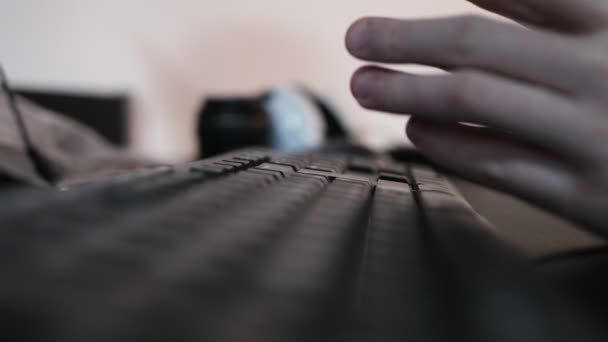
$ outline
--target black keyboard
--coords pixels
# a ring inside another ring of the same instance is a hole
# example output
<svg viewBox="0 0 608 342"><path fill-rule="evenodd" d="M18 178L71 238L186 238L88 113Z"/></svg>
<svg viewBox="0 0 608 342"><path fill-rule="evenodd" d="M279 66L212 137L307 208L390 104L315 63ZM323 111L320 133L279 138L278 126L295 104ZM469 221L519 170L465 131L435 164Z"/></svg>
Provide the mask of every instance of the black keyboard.
<svg viewBox="0 0 608 342"><path fill-rule="evenodd" d="M149 169L95 182L66 186L55 192L19 191L1 193L2 203L0 210L0 333L4 341L468 341L512 341L503 326L489 326L479 334L478 304L489 311L503 309L504 303L484 302L483 289L518 289L523 281L508 248L492 234L490 226L480 217L441 175L427 165L399 163L386 157L373 158L315 155L284 155L261 149L247 149L184 165ZM537 299L537 292L516 292L531 304ZM513 325L530 317L517 317L517 308L511 307ZM536 333L534 341L556 340L552 334L544 340ZM528 314L526 303L521 309Z"/></svg>

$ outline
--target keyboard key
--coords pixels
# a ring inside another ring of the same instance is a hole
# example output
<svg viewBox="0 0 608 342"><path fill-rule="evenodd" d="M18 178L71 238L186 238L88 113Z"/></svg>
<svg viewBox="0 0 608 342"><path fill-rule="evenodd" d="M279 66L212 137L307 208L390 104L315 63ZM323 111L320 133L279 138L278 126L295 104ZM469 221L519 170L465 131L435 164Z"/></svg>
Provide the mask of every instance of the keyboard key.
<svg viewBox="0 0 608 342"><path fill-rule="evenodd" d="M378 169L379 165L376 159L368 158L354 157L349 161L348 168L350 171L361 172L363 173L374 174L378 173Z"/></svg>
<svg viewBox="0 0 608 342"><path fill-rule="evenodd" d="M199 172L207 175L216 176L222 175L230 172L236 169L236 167L228 165L224 165L215 163L211 164L205 164L193 165L190 170L194 172Z"/></svg>
<svg viewBox="0 0 608 342"><path fill-rule="evenodd" d="M256 170L273 172L281 174L282 176L286 176L292 174L294 171L292 167L288 166L270 163L265 163L253 168Z"/></svg>

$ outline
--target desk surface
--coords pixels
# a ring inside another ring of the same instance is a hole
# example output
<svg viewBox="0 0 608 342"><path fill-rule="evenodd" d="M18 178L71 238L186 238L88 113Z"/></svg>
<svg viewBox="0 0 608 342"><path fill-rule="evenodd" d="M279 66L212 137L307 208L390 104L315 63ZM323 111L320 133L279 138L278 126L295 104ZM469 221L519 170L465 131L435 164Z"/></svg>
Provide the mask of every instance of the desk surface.
<svg viewBox="0 0 608 342"><path fill-rule="evenodd" d="M500 235L520 248L527 255L533 258L545 256L577 249L595 247L608 245L607 241L586 232L582 229L564 220L551 215L528 204L514 198L479 186L471 183L456 179L452 179L452 181L478 212L484 216L496 226Z"/></svg>

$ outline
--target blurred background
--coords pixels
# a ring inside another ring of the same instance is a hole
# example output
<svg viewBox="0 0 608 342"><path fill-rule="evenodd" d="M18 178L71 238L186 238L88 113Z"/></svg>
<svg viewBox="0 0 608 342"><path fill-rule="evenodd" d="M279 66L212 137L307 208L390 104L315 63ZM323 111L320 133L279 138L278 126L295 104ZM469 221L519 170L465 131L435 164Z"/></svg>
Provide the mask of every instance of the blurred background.
<svg viewBox="0 0 608 342"><path fill-rule="evenodd" d="M1 0L0 5L0 58L16 87L32 91L54 91L66 93L113 96L129 94L128 143L132 149L146 157L161 161L176 162L195 156L197 146L195 138L195 115L202 99L208 96L254 94L273 86L297 82L332 100L357 138L373 147L378 148L404 143L404 117L367 113L356 104L349 91L349 79L352 72L361 63L348 56L344 48L343 37L351 22L364 15L420 17L480 12L464 0L368 0L296 1L274 0L35 0Z"/></svg>
<svg viewBox="0 0 608 342"><path fill-rule="evenodd" d="M358 140L375 149L408 144L403 132L406 118L367 112L357 105L349 91L350 74L361 64L346 53L343 40L347 28L358 17L370 15L412 18L482 12L463 0L310 0L304 1L264 0L0 0L0 58L15 87L24 93L50 103L58 93L71 99L70 106L81 108L85 103L87 111L76 110L73 115L105 131L106 136L116 142L124 144L141 156L163 162L178 162L197 156L196 120L202 101L209 96L253 96L276 85L298 83L333 101L342 119ZM478 210L497 225L506 238L513 240L532 255L541 255L568 246L585 246L600 243L596 239L565 223L516 200L460 181L460 188ZM423 73L427 69L406 67Z"/></svg>

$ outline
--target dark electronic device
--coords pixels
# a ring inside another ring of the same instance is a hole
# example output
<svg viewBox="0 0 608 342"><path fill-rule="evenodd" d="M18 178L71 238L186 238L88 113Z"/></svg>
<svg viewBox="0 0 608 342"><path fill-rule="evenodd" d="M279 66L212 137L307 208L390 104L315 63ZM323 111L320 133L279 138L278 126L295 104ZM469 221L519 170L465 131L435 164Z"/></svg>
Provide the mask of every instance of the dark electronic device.
<svg viewBox="0 0 608 342"><path fill-rule="evenodd" d="M207 100L199 116L199 139L201 146L202 156L207 157L212 156L238 148L245 146L265 146L269 144L269 120L265 112L260 99L254 98L250 99L246 98L217 98Z"/></svg>
<svg viewBox="0 0 608 342"><path fill-rule="evenodd" d="M547 277L566 285L565 289L549 286L517 251L494 234L491 226L468 204L439 172L411 150L393 150L393 158L343 146L323 149L333 154L308 153L288 154L257 148L241 150L182 165L146 169L99 181L61 186L58 192L28 189L3 189L0 193L0 338L20 342L55 341L204 341L219 342L398 341L535 342L606 341L608 336L601 326L606 305L605 248L547 257L539 261ZM267 144L276 132L276 114L265 112L258 101L238 100L208 102L202 130L205 136L216 134L219 143L206 152L215 155L228 148L255 143ZM32 164L49 183L55 183L54 175L32 145L20 111L6 77L1 73L2 83ZM346 133L326 118L329 138Z"/></svg>
<svg viewBox="0 0 608 342"><path fill-rule="evenodd" d="M67 186L58 191L26 190L0 193L0 275L0 335L4 341L208 341L212 342L409 341L494 341L601 341L567 297L538 281L515 250L495 236L489 224L479 216L442 176L426 164L400 163L384 156L368 157L309 154L290 155L263 149L246 149L179 166L154 168L95 182Z"/></svg>
<svg viewBox="0 0 608 342"><path fill-rule="evenodd" d="M286 152L298 152L311 150L334 144L342 146L349 141L350 133L330 104L310 91L300 87L276 87L259 96L249 97L213 97L206 100L199 114L198 133L202 158L209 157L238 148L253 146L265 146Z"/></svg>
<svg viewBox="0 0 608 342"><path fill-rule="evenodd" d="M38 105L61 115L72 119L93 129L109 142L117 146L125 146L129 143L128 139L129 127L128 121L129 101L129 96L120 92L107 94L101 93L74 91L64 91L30 88L19 88L14 90L18 96L22 97Z"/></svg>

